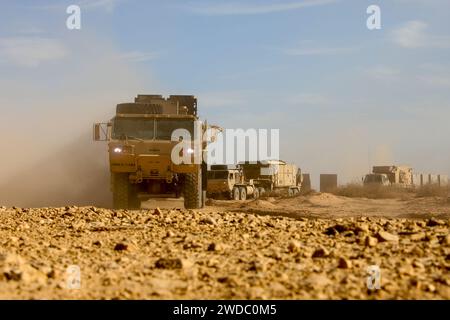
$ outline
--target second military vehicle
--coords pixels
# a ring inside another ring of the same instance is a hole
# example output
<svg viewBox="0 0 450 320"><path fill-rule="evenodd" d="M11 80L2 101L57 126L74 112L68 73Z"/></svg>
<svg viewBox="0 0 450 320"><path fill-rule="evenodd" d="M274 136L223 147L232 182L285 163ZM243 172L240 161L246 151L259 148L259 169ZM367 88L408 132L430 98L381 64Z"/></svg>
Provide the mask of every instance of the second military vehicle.
<svg viewBox="0 0 450 320"><path fill-rule="evenodd" d="M216 197L224 194L226 198L237 200L245 200L250 196L255 199L259 198L263 194L267 192L274 192L291 196L298 194L300 191L302 183L302 176L301 171L296 165L290 164L280 160L266 160L268 161L246 162L239 163L236 168L231 169L226 166L211 166L211 170L208 173L208 193L210 197Z"/></svg>

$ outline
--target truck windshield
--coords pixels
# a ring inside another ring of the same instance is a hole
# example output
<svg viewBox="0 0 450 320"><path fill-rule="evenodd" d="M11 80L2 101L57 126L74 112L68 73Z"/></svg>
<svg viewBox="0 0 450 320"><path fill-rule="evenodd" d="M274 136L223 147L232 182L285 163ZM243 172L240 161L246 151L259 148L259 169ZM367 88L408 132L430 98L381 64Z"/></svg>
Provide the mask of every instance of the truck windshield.
<svg viewBox="0 0 450 320"><path fill-rule="evenodd" d="M193 135L194 127L194 121L186 119L156 119L156 139L161 140L170 140L172 134L174 130L179 129L186 129L190 133L192 141L194 139Z"/></svg>
<svg viewBox="0 0 450 320"><path fill-rule="evenodd" d="M187 119L164 119L144 118L116 118L113 123L112 138L117 139L134 138L148 140L154 139L163 140L170 140L174 130L179 129L186 129L190 134L193 140L194 121ZM155 134L155 123L156 125L156 137Z"/></svg>
<svg viewBox="0 0 450 320"><path fill-rule="evenodd" d="M383 176L379 175L367 175L364 182L367 183L382 183L383 181Z"/></svg>
<svg viewBox="0 0 450 320"><path fill-rule="evenodd" d="M228 171L209 171L208 174L208 178L211 179L228 179Z"/></svg>
<svg viewBox="0 0 450 320"><path fill-rule="evenodd" d="M116 118L113 123L112 138L117 139L124 139L127 137L131 139L133 138L146 139L153 139L154 135L154 119L149 119L127 118Z"/></svg>

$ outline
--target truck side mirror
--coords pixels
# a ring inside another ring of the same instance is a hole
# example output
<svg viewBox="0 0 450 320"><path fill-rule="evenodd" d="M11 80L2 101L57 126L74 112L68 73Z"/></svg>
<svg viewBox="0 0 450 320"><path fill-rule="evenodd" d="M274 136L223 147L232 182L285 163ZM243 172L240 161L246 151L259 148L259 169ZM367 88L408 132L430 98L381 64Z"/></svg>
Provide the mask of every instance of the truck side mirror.
<svg viewBox="0 0 450 320"><path fill-rule="evenodd" d="M106 123L95 123L93 127L93 140L96 141L107 141L108 137L108 124Z"/></svg>

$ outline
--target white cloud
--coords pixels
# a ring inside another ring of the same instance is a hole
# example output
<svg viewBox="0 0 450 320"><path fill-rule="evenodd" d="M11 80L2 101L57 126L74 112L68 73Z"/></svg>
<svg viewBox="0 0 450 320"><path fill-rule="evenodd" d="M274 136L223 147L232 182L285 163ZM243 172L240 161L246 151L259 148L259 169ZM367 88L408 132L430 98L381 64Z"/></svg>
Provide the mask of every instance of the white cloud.
<svg viewBox="0 0 450 320"><path fill-rule="evenodd" d="M394 30L391 34L391 38L394 43L402 47L407 48L421 48L425 47L446 48L450 47L450 37L446 36L437 36L427 33L428 26L425 22L417 20L413 20L406 23Z"/></svg>
<svg viewBox="0 0 450 320"><path fill-rule="evenodd" d="M48 38L34 37L11 37L7 38L0 38L0 61L24 67L35 67L45 62L54 61L62 59L68 55L68 52L64 45L57 40Z"/></svg>
<svg viewBox="0 0 450 320"><path fill-rule="evenodd" d="M300 2L287 2L283 3L281 2L269 4L265 4L257 3L247 4L235 2L219 3L212 4L212 3L205 4L195 3L187 6L188 10L197 14L208 15L248 15L267 14L271 13L295 10L311 7L325 5L337 2L339 0L307 0Z"/></svg>
<svg viewBox="0 0 450 320"><path fill-rule="evenodd" d="M131 52L126 52L118 55L119 58L125 60L132 62L143 62L153 60L158 58L159 54L155 52L149 52L133 51L129 51Z"/></svg>

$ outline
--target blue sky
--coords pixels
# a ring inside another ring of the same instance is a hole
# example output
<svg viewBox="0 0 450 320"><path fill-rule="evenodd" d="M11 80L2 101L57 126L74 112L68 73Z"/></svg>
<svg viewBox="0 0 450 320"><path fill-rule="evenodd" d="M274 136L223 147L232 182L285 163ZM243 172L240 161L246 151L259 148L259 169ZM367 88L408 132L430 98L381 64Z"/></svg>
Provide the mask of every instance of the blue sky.
<svg viewBox="0 0 450 320"><path fill-rule="evenodd" d="M89 130L92 122L106 120L118 102L130 100L138 93L194 94L198 97L201 117L228 128L281 128L281 157L295 162L312 174L337 172L344 182L359 178L371 165L385 163L405 163L414 166L418 171L450 173L449 123L450 109L450 2L443 0L405 0L363 1L359 0L205 1L145 1L133 0L1 1L0 23L0 108L10 106L2 119L2 130L9 134L15 130L14 121L23 121L27 127L16 134L26 141L25 131L38 132L47 140L29 147L39 152L63 145L79 132ZM67 31L65 9L70 3L81 6L82 30ZM381 7L381 30L368 30L366 9L371 3Z"/></svg>

